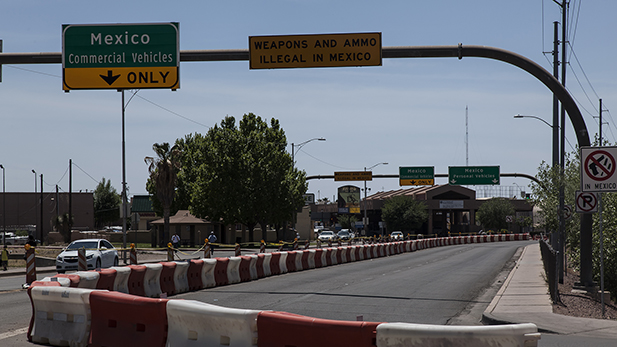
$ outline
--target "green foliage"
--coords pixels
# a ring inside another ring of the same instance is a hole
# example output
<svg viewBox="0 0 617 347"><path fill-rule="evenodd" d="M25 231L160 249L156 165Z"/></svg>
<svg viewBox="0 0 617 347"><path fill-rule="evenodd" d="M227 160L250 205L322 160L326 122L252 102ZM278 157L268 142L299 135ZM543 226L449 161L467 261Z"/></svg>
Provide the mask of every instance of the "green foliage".
<svg viewBox="0 0 617 347"><path fill-rule="evenodd" d="M99 228L106 225L109 225L120 218L120 206L122 202L121 196L117 192L115 188L111 185L111 181L104 178L101 179L95 190L93 195L94 203L95 224Z"/></svg>
<svg viewBox="0 0 617 347"><path fill-rule="evenodd" d="M485 229L490 230L496 230L507 229L508 225L506 221L506 216L513 216L515 212L514 208L509 200L505 198L491 198L482 204L477 211L476 217L482 224Z"/></svg>
<svg viewBox="0 0 617 347"><path fill-rule="evenodd" d="M428 214L426 205L421 201L416 200L410 196L397 196L387 200L382 208L382 218L387 224L388 231L394 231L399 230L405 232L409 232L419 230L428 219Z"/></svg>
<svg viewBox="0 0 617 347"><path fill-rule="evenodd" d="M235 117L225 117L220 124L210 128L205 135L197 133L176 141L176 146L182 153L180 164L182 169L178 174L176 189L176 196L172 204L175 208L189 209L194 215L214 221L221 221L225 224L242 223L251 229L257 224L281 224L292 219L293 212L304 205L303 195L308 187L306 180L306 172L295 169L290 154L285 151L287 143L285 134L277 119L271 119L269 123L254 114L245 114L237 126ZM147 189L151 194L157 190L150 181ZM158 206L154 200L154 207Z"/></svg>
<svg viewBox="0 0 617 347"><path fill-rule="evenodd" d="M355 215L351 214L339 214L337 217L338 223L340 223L342 228L345 229L351 229L354 225L355 227L355 222L359 220L357 218Z"/></svg>

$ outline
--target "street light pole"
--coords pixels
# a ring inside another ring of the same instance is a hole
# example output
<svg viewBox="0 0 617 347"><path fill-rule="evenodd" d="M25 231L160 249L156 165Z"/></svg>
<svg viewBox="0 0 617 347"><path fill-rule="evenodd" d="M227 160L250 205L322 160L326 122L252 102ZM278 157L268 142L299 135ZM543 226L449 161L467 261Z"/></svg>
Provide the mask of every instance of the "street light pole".
<svg viewBox="0 0 617 347"><path fill-rule="evenodd" d="M34 203L35 222L35 232L34 230L35 235L37 234L38 230L38 218L37 199L36 195L37 191L37 175L35 170L33 169L32 168L32 172L34 175L34 197L35 205Z"/></svg>
<svg viewBox="0 0 617 347"><path fill-rule="evenodd" d="M367 190L366 179L364 182L364 194L365 194L363 206L364 208L364 212L363 225L365 233L365 236L367 236L368 227L367 206L366 207L367 203L366 201L367 197ZM382 163L378 163L368 168L368 170L370 170L375 167L379 165L388 165L387 161ZM367 171L367 167L364 167L364 171Z"/></svg>
<svg viewBox="0 0 617 347"><path fill-rule="evenodd" d="M299 151L303 146L310 142L315 141L326 141L326 139L322 137L318 138L313 138L309 140L303 142L297 145L298 146L297 150ZM296 153L295 145L296 144L292 143L292 152L291 150L292 158L292 166L295 170L295 151ZM297 212L295 212L292 219L294 232L295 230L296 232L296 222Z"/></svg>

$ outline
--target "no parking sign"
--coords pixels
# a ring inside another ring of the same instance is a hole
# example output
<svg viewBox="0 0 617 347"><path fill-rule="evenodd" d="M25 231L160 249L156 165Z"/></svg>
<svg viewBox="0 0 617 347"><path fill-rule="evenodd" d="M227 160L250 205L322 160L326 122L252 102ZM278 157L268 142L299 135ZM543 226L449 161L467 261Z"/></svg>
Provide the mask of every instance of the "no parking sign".
<svg viewBox="0 0 617 347"><path fill-rule="evenodd" d="M590 192L586 192L576 191L576 196L575 200L576 204L576 213L593 213L598 211L598 198L596 193Z"/></svg>

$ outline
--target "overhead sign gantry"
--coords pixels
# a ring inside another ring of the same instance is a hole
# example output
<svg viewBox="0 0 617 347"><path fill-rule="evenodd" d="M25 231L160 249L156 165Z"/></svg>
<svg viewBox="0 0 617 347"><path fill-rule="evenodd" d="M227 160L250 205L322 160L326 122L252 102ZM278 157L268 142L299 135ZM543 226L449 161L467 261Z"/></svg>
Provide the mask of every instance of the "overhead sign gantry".
<svg viewBox="0 0 617 347"><path fill-rule="evenodd" d="M62 25L62 43L63 90L67 91L75 89L144 89L148 88L179 89L179 23L164 23L118 24L100 24Z"/></svg>

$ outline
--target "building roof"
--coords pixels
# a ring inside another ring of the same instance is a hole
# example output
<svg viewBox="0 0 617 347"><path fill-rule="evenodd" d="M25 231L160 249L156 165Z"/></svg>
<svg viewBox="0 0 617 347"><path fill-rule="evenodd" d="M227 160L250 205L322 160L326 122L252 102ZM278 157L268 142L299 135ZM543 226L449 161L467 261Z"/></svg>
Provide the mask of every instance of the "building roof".
<svg viewBox="0 0 617 347"><path fill-rule="evenodd" d="M377 193L367 197L366 200L384 200L392 198L396 196L413 196L416 200L443 199L475 199L475 191L461 186L455 186L447 184L442 185L424 186L406 189L402 189L382 192Z"/></svg>
<svg viewBox="0 0 617 347"><path fill-rule="evenodd" d="M200 224L210 224L210 222L204 219L201 219L194 216L187 210L179 210L174 216L170 216L169 224L187 224L191 225ZM164 224L164 219L163 218L152 221L151 224Z"/></svg>
<svg viewBox="0 0 617 347"><path fill-rule="evenodd" d="M146 212L154 212L152 208L152 202L149 195L135 195L132 199L131 208L131 212L135 213Z"/></svg>

